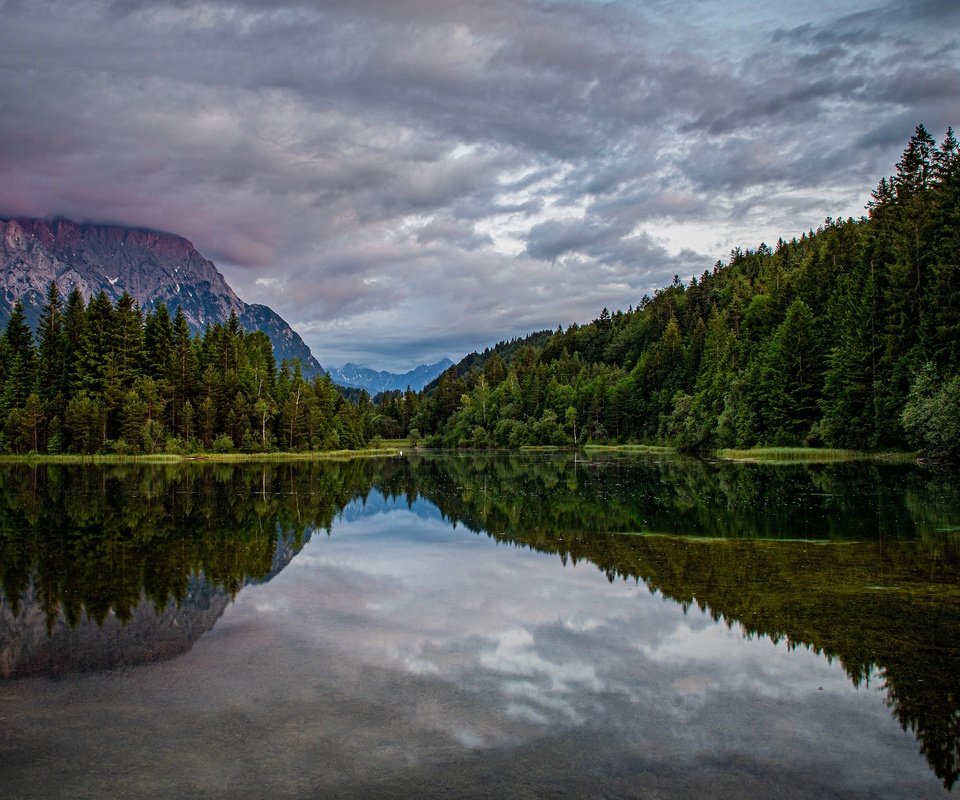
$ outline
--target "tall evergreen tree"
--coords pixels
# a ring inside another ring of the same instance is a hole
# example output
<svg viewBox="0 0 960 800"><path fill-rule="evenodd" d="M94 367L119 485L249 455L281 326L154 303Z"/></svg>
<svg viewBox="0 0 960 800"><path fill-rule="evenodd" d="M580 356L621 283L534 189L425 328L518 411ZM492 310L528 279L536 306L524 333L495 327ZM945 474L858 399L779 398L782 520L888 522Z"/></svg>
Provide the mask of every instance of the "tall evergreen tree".
<svg viewBox="0 0 960 800"><path fill-rule="evenodd" d="M61 414L66 388L65 337L63 317L63 304L56 282L51 282L48 291L47 300L40 317L38 329L39 351L39 394L42 401L48 405L54 414Z"/></svg>
<svg viewBox="0 0 960 800"><path fill-rule="evenodd" d="M2 398L2 407L5 412L22 408L31 392L34 391L36 378L36 358L31 330L26 322L23 305L18 300L15 304L4 332L6 369L4 392Z"/></svg>
<svg viewBox="0 0 960 800"><path fill-rule="evenodd" d="M149 373L155 379L171 378L174 331L167 306L161 303L153 312L148 313L144 321L143 338L143 350L144 362Z"/></svg>
<svg viewBox="0 0 960 800"><path fill-rule="evenodd" d="M795 300L789 308L785 320L777 329L767 348L761 373L762 381L758 394L763 406L759 410L771 442L802 443L818 417L818 402L820 398L821 369L819 344L816 338L812 311L802 300Z"/></svg>
<svg viewBox="0 0 960 800"><path fill-rule="evenodd" d="M65 367L65 377L64 381L67 393L72 393L82 387L81 367L81 357L86 328L86 305L81 292L79 288L75 286L68 295L63 317L63 355Z"/></svg>
<svg viewBox="0 0 960 800"><path fill-rule="evenodd" d="M78 379L81 386L96 395L104 391L105 385L105 378L108 362L112 361L114 337L114 309L105 292L101 291L90 302L87 308L84 328L80 345L78 372Z"/></svg>
<svg viewBox="0 0 960 800"><path fill-rule="evenodd" d="M125 389L131 387L143 368L144 342L144 324L140 309L131 296L125 290L114 309L110 342L110 346L118 380Z"/></svg>

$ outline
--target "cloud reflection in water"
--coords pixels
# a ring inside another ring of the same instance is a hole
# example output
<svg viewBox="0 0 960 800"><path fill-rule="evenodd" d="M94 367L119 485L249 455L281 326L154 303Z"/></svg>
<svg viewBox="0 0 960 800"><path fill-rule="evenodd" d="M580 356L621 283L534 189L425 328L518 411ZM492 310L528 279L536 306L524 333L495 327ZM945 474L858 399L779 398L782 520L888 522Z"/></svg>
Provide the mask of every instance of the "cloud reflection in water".
<svg viewBox="0 0 960 800"><path fill-rule="evenodd" d="M588 749L608 748L697 774L705 762L721 758L766 780L796 769L808 780L856 791L889 786L889 775L911 776L935 797L940 790L929 778L910 738L892 721L877 685L855 690L841 666L803 648L743 636L741 626L718 623L694 607L688 610L628 581L610 581L590 563L564 567L556 557L502 545L462 529L454 530L436 514L407 510L405 502L376 501L367 510L347 509L329 537L316 537L272 584L247 589L223 620L217 634L224 637L254 609L265 607L260 594L273 597L268 624L305 647L335 653L343 672L355 676L374 670L395 687L387 701L404 714L403 748L413 755L438 731L462 751L522 750L556 736L568 736ZM797 794L815 793L809 785Z"/></svg>

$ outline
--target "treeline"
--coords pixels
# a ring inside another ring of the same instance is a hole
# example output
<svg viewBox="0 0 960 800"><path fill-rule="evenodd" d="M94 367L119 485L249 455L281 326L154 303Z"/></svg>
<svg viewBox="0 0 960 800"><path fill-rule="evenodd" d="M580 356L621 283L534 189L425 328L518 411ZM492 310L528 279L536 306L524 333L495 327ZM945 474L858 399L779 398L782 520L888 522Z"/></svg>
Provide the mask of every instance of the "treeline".
<svg viewBox="0 0 960 800"><path fill-rule="evenodd" d="M452 447L512 447L537 444L570 445L592 441L669 443L691 452L756 445L823 445L862 449L917 447L929 457L960 458L960 158L952 128L940 145L919 125L892 176L881 180L862 219L827 220L822 227L789 241L733 253L687 285L678 280L624 312L603 312L590 325L574 325L505 353L495 349L449 369L413 403L393 394L380 408L392 425L423 435L427 443Z"/></svg>
<svg viewBox="0 0 960 800"><path fill-rule="evenodd" d="M330 530L335 517L351 500L368 496L375 466L371 458L338 462L319 461L293 464L161 465L116 465L93 471L75 465L31 467L20 465L3 467L0 488L0 596L16 616L25 598L35 594L43 609L47 628L51 630L60 614L72 628L85 618L100 624L112 613L126 623L144 596L159 610L171 603L182 604L191 590L191 578L202 576L208 584L234 595L250 580L266 580L294 556L312 531Z"/></svg>
<svg viewBox="0 0 960 800"><path fill-rule="evenodd" d="M261 331L244 333L235 312L226 324L215 324L194 337L180 308L172 315L163 305L145 315L126 292L114 305L102 291L87 304L76 287L64 301L56 284L51 283L35 337L25 319L22 305L17 303L0 341L0 451L12 453L185 453L203 450L226 452L235 448L252 451L360 448L368 441L371 405L364 394L357 403L347 403L326 375L307 382L296 363L277 366L269 337Z"/></svg>

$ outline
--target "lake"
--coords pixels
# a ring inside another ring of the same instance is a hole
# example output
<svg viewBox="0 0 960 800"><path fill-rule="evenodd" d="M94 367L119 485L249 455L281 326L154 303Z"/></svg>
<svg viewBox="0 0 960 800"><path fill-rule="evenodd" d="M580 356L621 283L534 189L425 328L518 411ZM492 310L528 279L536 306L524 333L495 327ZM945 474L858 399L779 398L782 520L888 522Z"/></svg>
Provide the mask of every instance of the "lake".
<svg viewBox="0 0 960 800"><path fill-rule="evenodd" d="M719 464L669 457L422 454L413 457L308 463L1 467L0 512L0 794L5 798L311 798L394 797L919 798L951 796L960 771L960 482L957 474L918 466L863 462L804 466Z"/></svg>

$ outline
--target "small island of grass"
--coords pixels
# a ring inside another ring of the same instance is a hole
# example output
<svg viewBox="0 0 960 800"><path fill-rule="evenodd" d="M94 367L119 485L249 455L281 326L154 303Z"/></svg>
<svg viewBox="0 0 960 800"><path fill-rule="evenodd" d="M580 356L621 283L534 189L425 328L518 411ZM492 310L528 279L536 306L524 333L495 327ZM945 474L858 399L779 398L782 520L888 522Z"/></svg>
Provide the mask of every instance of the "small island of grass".
<svg viewBox="0 0 960 800"><path fill-rule="evenodd" d="M749 462L796 463L814 463L875 460L908 462L917 460L916 454L907 452L871 452L833 448L787 447L757 447L742 449L727 448L716 451L715 457L722 460Z"/></svg>

